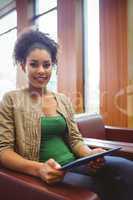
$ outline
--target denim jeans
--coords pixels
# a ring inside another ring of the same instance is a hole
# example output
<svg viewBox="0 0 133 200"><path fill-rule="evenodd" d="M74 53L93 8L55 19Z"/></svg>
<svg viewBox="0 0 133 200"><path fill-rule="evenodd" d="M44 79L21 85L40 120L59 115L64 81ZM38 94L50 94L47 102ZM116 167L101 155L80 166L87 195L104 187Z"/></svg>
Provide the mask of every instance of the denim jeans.
<svg viewBox="0 0 133 200"><path fill-rule="evenodd" d="M89 183L88 188L93 191L100 195L101 200L133 200L133 161L124 158L112 156L105 156L105 163L104 167L103 167L95 173L93 173L89 172L86 166L81 166L76 168L71 171L73 172L88 175L90 180Z"/></svg>

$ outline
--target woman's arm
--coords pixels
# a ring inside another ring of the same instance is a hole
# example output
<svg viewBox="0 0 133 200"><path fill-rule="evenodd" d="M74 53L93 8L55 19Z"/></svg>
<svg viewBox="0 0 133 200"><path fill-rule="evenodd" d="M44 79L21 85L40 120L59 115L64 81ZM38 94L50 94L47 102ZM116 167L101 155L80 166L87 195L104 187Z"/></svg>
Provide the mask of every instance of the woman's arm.
<svg viewBox="0 0 133 200"><path fill-rule="evenodd" d="M0 160L2 164L6 167L16 171L22 172L28 174L36 176L39 176L39 170L41 166L42 168L43 163L41 163L34 161L28 160L24 158L12 150L10 149L5 149L7 150L3 150L0 154Z"/></svg>
<svg viewBox="0 0 133 200"><path fill-rule="evenodd" d="M90 148L85 144L81 145L76 149L76 155L79 157L83 157L95 154L100 153L106 151L104 149L100 148L96 148L92 149Z"/></svg>
<svg viewBox="0 0 133 200"><path fill-rule="evenodd" d="M6 149L0 153L0 162L6 167L13 170L31 175L38 177L39 177L46 182L50 184L50 183L54 183L59 181L63 179L65 173L58 169L62 168L61 167L55 160L51 159L50 158L47 162L43 163L35 161L28 160L24 158L12 150L8 149Z"/></svg>

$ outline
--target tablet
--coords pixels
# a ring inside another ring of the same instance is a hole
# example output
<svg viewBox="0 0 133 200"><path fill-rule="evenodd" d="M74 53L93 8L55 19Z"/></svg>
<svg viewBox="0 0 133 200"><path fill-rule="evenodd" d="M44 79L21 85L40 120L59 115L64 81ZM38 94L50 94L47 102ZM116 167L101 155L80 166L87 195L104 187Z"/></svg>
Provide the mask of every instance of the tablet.
<svg viewBox="0 0 133 200"><path fill-rule="evenodd" d="M66 164L61 167L61 170L68 170L72 168L74 168L81 165L87 164L87 163L96 159L100 157L102 157L107 155L111 155L114 154L112 153L121 149L121 147L117 147L119 148L115 148L104 151L106 152L99 153L92 155L77 159L76 160Z"/></svg>

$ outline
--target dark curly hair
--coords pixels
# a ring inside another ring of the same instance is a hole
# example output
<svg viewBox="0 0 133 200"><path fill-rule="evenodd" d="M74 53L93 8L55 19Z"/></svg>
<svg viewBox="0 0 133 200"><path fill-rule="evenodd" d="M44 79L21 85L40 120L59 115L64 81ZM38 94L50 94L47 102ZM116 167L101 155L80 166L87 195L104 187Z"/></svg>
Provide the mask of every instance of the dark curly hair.
<svg viewBox="0 0 133 200"><path fill-rule="evenodd" d="M13 53L13 57L16 64L19 63L24 64L29 53L34 48L46 49L51 55L52 63L55 64L57 63L57 47L58 47L56 42L49 37L49 35L39 31L40 30L29 30L27 31L22 33L18 38L15 44Z"/></svg>

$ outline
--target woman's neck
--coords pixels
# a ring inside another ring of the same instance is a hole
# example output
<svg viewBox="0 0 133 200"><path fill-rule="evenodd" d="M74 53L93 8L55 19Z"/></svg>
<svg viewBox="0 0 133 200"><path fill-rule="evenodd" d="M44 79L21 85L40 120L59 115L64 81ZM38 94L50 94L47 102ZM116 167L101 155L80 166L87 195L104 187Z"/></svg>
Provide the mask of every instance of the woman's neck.
<svg viewBox="0 0 133 200"><path fill-rule="evenodd" d="M38 96L47 95L49 93L46 87L41 88L37 88L31 85L29 87L29 91L32 97L33 96L38 97Z"/></svg>

